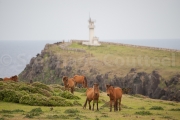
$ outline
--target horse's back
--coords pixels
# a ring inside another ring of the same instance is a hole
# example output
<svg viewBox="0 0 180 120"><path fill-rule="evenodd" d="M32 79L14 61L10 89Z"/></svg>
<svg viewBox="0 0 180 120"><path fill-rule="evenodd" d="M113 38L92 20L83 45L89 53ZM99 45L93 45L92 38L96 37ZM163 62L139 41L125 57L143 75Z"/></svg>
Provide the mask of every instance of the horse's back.
<svg viewBox="0 0 180 120"><path fill-rule="evenodd" d="M2 80L5 81L7 81L11 79L6 77Z"/></svg>
<svg viewBox="0 0 180 120"><path fill-rule="evenodd" d="M83 82L83 77L85 76L76 75L72 78L74 78L74 81L80 83L78 82Z"/></svg>
<svg viewBox="0 0 180 120"><path fill-rule="evenodd" d="M122 96L122 89L118 87L116 87L114 93L115 91L116 97L117 98L121 98Z"/></svg>
<svg viewBox="0 0 180 120"><path fill-rule="evenodd" d="M75 84L73 78L69 78L68 83L70 87L74 87Z"/></svg>

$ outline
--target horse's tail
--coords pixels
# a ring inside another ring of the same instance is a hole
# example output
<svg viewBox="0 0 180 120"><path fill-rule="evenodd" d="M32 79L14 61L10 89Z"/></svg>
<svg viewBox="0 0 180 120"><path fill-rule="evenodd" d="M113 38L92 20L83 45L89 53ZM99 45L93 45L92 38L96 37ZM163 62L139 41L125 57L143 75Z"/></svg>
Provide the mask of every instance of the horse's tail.
<svg viewBox="0 0 180 120"><path fill-rule="evenodd" d="M85 76L84 77L84 86L87 87L87 80Z"/></svg>

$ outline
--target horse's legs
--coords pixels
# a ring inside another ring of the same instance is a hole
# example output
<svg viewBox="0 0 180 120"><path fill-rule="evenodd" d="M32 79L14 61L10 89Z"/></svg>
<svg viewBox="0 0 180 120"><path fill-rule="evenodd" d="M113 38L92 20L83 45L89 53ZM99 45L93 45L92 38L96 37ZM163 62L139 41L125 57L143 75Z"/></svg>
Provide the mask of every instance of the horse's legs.
<svg viewBox="0 0 180 120"><path fill-rule="evenodd" d="M110 113L112 110L112 100L110 100Z"/></svg>
<svg viewBox="0 0 180 120"><path fill-rule="evenodd" d="M95 101L93 98L93 109L92 109L94 112L94 107Z"/></svg>
<svg viewBox="0 0 180 120"><path fill-rule="evenodd" d="M116 111L116 100L114 100L114 111Z"/></svg>
<svg viewBox="0 0 180 120"><path fill-rule="evenodd" d="M71 93L74 94L74 87L71 87Z"/></svg>
<svg viewBox="0 0 180 120"><path fill-rule="evenodd" d="M89 110L91 110L91 103L90 105L91 100L87 101L89 102Z"/></svg>
<svg viewBox="0 0 180 120"><path fill-rule="evenodd" d="M96 102L97 102L97 109L99 112L98 105L98 98Z"/></svg>
<svg viewBox="0 0 180 120"><path fill-rule="evenodd" d="M119 102L118 104L119 100L117 98L116 103L116 111L118 111L118 106Z"/></svg>
<svg viewBox="0 0 180 120"><path fill-rule="evenodd" d="M119 100L119 111L121 111L121 97Z"/></svg>
<svg viewBox="0 0 180 120"><path fill-rule="evenodd" d="M84 105L83 108L84 109L85 109L87 104L87 97Z"/></svg>

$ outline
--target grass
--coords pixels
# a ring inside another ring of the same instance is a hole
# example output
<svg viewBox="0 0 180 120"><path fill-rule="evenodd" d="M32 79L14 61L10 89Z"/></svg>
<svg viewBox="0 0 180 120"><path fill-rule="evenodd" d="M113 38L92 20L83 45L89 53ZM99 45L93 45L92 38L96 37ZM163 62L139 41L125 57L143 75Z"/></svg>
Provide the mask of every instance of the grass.
<svg viewBox="0 0 180 120"><path fill-rule="evenodd" d="M88 69L88 66L96 66L96 67L101 73L105 73L111 70L113 73L118 75L119 76L125 76L130 69L134 67L135 69L136 67L138 71L144 71L148 73L152 72L154 69L158 70L163 77L167 79L168 79L178 72L180 72L180 53L160 50L155 50L142 48L138 48L127 46L112 45L106 44L102 44L102 45L98 47L90 46L84 46L77 43L74 43L69 47L74 48L78 48L86 50L86 53L89 54L89 57L86 57L86 61L85 62L84 67ZM81 63L81 57L85 57L83 56L78 56L78 58L75 56L72 58Z"/></svg>
<svg viewBox="0 0 180 120"><path fill-rule="evenodd" d="M1 119L22 119L26 118L35 119L76 119L84 120L82 119L93 120L97 119L102 120L118 120L120 119L125 120L129 120L134 119L132 120L156 119L160 120L167 119L179 119L180 117L179 111L180 105L180 103L177 103L172 101L168 101L158 100L147 98L146 97L142 98L137 97L123 94L122 101L122 110L117 112L109 112L109 106L104 106L105 102L109 102L109 98L106 94L106 93L102 92L100 95L100 99L103 99L104 102L100 102L99 105L99 111L96 111L96 105L95 107L95 111L90 111L88 108L84 109L80 106L72 106L62 107L54 106L52 111L51 107L45 106L33 106L14 103L4 102L0 101L0 111L4 110L11 111L17 111L17 109L19 109L18 111L24 111L22 115L22 112L12 112L9 117L8 115L10 114L6 113L1 113L0 116ZM87 96L82 96L82 92L75 92L74 94L79 97L82 98L75 101L77 101L83 105L85 101L86 97ZM157 108L161 107L165 110L149 109L152 108ZM175 106L171 105L175 103ZM42 113L40 114L34 114L36 113ZM74 100L70 100L73 102ZM92 101L91 104L92 106Z"/></svg>

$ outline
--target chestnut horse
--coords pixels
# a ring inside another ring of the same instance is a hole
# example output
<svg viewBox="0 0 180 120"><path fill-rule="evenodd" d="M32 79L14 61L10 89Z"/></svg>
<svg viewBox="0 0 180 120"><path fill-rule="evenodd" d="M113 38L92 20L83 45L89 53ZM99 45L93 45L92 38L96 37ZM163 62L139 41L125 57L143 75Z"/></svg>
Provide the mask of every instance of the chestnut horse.
<svg viewBox="0 0 180 120"><path fill-rule="evenodd" d="M94 105L96 101L97 106L97 110L99 110L98 107L99 91L99 85L96 83L94 83L93 88L88 88L86 92L86 97L87 95L85 103L83 107L85 109L87 104L87 100L89 104L89 110L91 110L91 106L90 102L93 100L93 109L92 110L94 110Z"/></svg>
<svg viewBox="0 0 180 120"><path fill-rule="evenodd" d="M79 84L83 84L81 85L85 88L87 88L87 80L85 76L75 75L73 78L75 82L75 87L77 83Z"/></svg>
<svg viewBox="0 0 180 120"><path fill-rule="evenodd" d="M6 77L2 80L5 81L13 81L18 82L18 78L16 74L15 76L13 76L9 78Z"/></svg>
<svg viewBox="0 0 180 120"><path fill-rule="evenodd" d="M120 105L121 106L122 91L122 89L118 87L114 88L114 87L110 85L106 85L106 90L107 94L110 98L110 113L112 110L112 103L114 103L114 111L118 111L118 104L119 106L119 112L121 109Z"/></svg>
<svg viewBox="0 0 180 120"><path fill-rule="evenodd" d="M63 80L65 88L65 90L68 90L68 92L70 88L72 95L74 93L74 89L75 85L73 78L68 78L67 76L63 76L62 80Z"/></svg>

